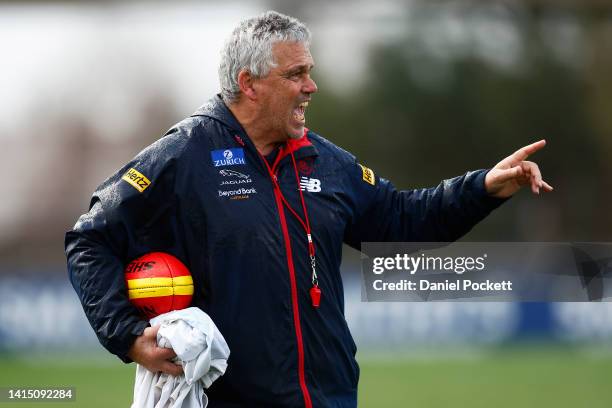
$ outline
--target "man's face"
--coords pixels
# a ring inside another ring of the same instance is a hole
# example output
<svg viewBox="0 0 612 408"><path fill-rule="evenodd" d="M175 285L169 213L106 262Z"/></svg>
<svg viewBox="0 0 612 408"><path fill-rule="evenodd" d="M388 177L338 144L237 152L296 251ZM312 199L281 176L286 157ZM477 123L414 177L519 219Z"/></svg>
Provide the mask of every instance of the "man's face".
<svg viewBox="0 0 612 408"><path fill-rule="evenodd" d="M257 79L254 85L257 89L258 103L260 110L261 121L260 125L264 126L266 131L276 140L283 141L289 138L300 138L303 134L305 123L305 110L311 94L317 91L317 86L310 76L311 71L315 65L309 50L302 43L288 42L278 42L273 47L273 54L276 65L265 78Z"/></svg>

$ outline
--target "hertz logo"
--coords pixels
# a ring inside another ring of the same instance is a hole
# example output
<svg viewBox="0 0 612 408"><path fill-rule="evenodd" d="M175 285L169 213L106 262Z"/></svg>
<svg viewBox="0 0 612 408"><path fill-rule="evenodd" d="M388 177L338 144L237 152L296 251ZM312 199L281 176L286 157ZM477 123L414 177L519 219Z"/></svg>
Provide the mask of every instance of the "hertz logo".
<svg viewBox="0 0 612 408"><path fill-rule="evenodd" d="M375 185L375 179L374 172L370 169L360 164L358 165L362 168L363 177L363 181L364 181L372 185Z"/></svg>
<svg viewBox="0 0 612 408"><path fill-rule="evenodd" d="M150 180L141 173L133 168L131 168L123 175L122 180L127 182L135 188L141 193L151 184Z"/></svg>

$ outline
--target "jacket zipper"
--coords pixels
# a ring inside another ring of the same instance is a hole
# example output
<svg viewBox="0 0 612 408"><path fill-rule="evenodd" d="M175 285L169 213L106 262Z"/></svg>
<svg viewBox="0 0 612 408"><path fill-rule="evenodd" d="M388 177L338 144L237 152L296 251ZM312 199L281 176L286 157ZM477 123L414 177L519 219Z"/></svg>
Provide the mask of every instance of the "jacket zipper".
<svg viewBox="0 0 612 408"><path fill-rule="evenodd" d="M289 234L282 202L280 195L280 188L274 179L274 192L277 206L279 210L279 217L281 222L281 226L284 238L287 257L287 261L290 274L291 291L293 311L293 317L297 342L298 354L298 373L300 386L303 395L306 408L312 408L312 403L306 383L305 377L304 358L304 350L301 327L300 321L296 279Z"/></svg>
<svg viewBox="0 0 612 408"><path fill-rule="evenodd" d="M297 345L298 357L298 378L304 401L305 408L312 408L312 402L306 382L305 373L305 366L304 347L300 319L297 287L296 276L290 239L287 222L283 205L283 197L277 177L275 173L276 167L280 161L281 155L280 151L277 158L271 168L264 156L257 152L272 182L275 199L279 214L280 223L285 245L290 280L293 318ZM246 144L240 137L235 135L236 141L243 146Z"/></svg>

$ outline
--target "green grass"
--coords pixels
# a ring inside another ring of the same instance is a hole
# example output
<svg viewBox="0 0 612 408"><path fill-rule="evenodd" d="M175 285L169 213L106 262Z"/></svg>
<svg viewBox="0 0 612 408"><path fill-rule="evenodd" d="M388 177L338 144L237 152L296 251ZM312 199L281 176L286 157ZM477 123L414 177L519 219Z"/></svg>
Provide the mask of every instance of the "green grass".
<svg viewBox="0 0 612 408"><path fill-rule="evenodd" d="M587 353L580 350L541 347L515 348L484 352L446 350L442 352L416 352L412 354L360 355L361 375L359 398L359 407L413 407L426 408L453 407L539 408L612 407L612 355ZM112 357L95 357L80 355L61 359L57 356L26 360L8 356L0 357L0 386L71 386L76 388L77 401L64 403L35 403L34 407L126 407L131 403L134 369L133 365L124 365ZM0 408L12 405L0 402ZM30 404L12 404L24 408Z"/></svg>
<svg viewBox="0 0 612 408"><path fill-rule="evenodd" d="M564 350L538 350L507 350L464 359L451 357L432 360L399 359L385 362L368 358L361 362L362 373L359 392L359 407L412 407L427 408L450 407L543 408L612 407L612 359L610 355L598 356Z"/></svg>
<svg viewBox="0 0 612 408"><path fill-rule="evenodd" d="M38 402L34 404L21 403L12 405L19 407L31 406L38 407L89 407L94 408L129 407L131 403L135 369L135 365L126 365L113 357L105 358L96 357L90 358L80 355L78 360L68 357L62 359L49 357L41 357L40 361L31 358L27 359L20 359L10 358L0 359L0 386L35 387L48 387L53 386L74 387L76 392L76 402ZM8 404L0 402L0 408L4 408Z"/></svg>

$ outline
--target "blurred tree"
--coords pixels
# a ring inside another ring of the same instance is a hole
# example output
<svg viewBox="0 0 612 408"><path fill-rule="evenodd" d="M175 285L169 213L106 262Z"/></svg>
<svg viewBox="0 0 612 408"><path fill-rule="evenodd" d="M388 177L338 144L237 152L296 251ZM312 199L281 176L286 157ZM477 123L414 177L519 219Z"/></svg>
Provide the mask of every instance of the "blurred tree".
<svg viewBox="0 0 612 408"><path fill-rule="evenodd" d="M473 49L441 58L429 49L422 33L413 30L403 38L374 48L371 53L369 75L364 84L349 95L333 95L321 91L309 112L312 126L356 154L360 159L403 188L434 185L441 179L460 174L467 169L489 167L521 146L542 138L549 140L549 146L533 159L542 166L546 178L557 188L554 193L536 200L524 193L516 197L470 235L469 239L528 240L608 240L612 217L608 211L611 194L606 182L612 175L612 162L607 158L612 151L612 121L609 113L612 99L610 46L612 35L610 18L596 13L575 13L537 2L506 15L507 21L519 35L520 51L511 67L501 67L478 55ZM559 38L550 38L550 33L569 24L578 29L578 51L569 62L558 58ZM436 24L453 5L437 2L434 10L425 4L426 11L413 13L429 20L418 24ZM482 13L482 7L461 14L461 23L469 26L479 15L494 22L496 17ZM574 60L583 56L586 61Z"/></svg>

